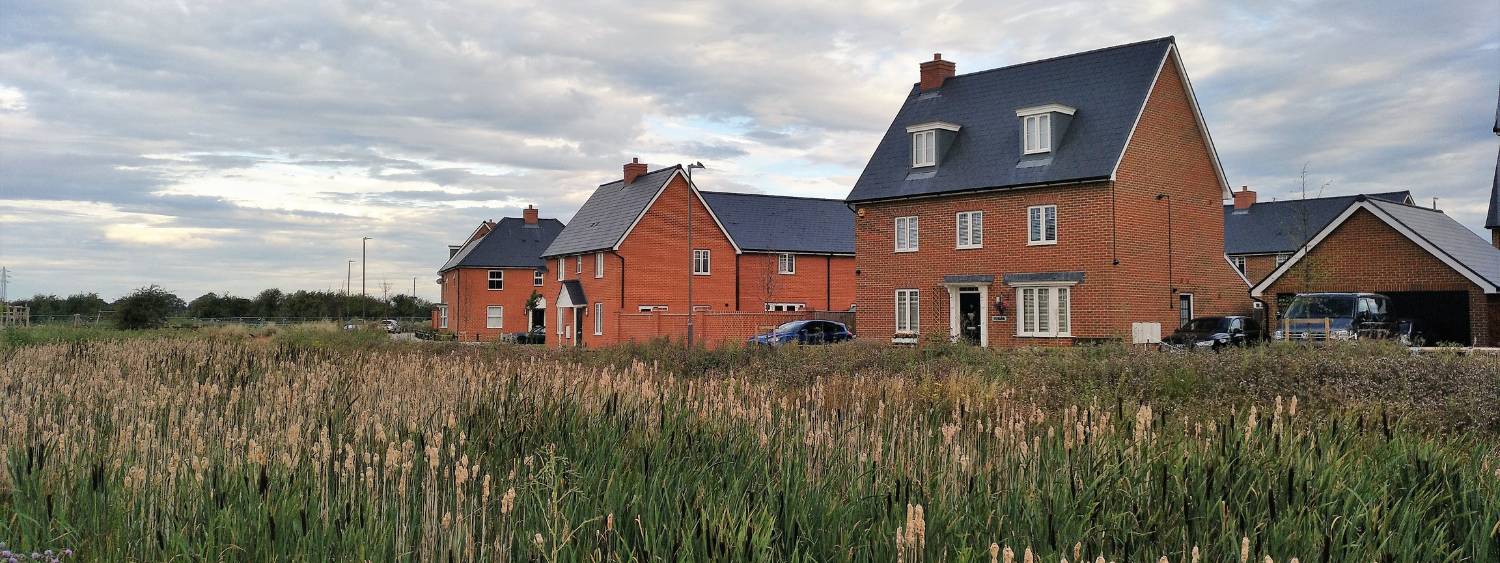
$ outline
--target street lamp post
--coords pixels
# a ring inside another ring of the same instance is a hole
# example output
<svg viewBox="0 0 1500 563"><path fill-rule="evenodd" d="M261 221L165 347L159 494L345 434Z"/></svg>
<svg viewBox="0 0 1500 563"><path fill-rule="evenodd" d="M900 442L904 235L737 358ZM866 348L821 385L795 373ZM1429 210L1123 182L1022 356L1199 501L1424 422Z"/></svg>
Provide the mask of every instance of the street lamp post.
<svg viewBox="0 0 1500 563"><path fill-rule="evenodd" d="M366 316L366 296L366 244L368 240L372 240L372 237L362 237L361 252L361 317Z"/></svg>
<svg viewBox="0 0 1500 563"><path fill-rule="evenodd" d="M1173 276L1173 224L1172 201L1170 195L1165 193L1160 193L1156 195L1155 199L1159 201L1165 200L1167 208L1167 268L1169 291L1169 308L1176 309L1178 306L1176 295L1177 290Z"/></svg>
<svg viewBox="0 0 1500 563"><path fill-rule="evenodd" d="M707 168L700 162L695 162L685 167L688 183L687 214L687 243L690 261L689 275L687 281L687 331L686 344L690 351L694 345L694 322L695 312L693 300L693 279L695 275L696 258L692 243L692 212L693 194L696 189L692 177L692 170Z"/></svg>

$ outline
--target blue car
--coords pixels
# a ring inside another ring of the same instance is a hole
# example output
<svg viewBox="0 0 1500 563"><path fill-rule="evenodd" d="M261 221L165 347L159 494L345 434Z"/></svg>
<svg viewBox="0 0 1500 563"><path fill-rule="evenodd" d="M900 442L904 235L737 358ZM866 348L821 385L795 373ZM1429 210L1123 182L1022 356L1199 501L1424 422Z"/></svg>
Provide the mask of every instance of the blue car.
<svg viewBox="0 0 1500 563"><path fill-rule="evenodd" d="M769 333L751 337L747 342L752 345L779 346L792 343L808 345L827 344L853 340L854 336L843 323L821 320L799 320L784 323Z"/></svg>

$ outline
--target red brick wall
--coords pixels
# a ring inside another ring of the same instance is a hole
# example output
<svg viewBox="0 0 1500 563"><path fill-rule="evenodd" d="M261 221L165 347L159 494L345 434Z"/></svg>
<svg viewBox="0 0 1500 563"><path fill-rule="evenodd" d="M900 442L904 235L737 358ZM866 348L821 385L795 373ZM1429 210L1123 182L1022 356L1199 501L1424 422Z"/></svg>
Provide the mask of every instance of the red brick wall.
<svg viewBox="0 0 1500 563"><path fill-rule="evenodd" d="M1175 328L1178 320L1177 292L1194 295L1195 315L1242 314L1251 311L1247 285L1224 258L1223 187L1214 171L1212 157L1198 125L1174 55L1165 62L1118 170L1116 200L1121 265L1115 271L1115 321L1128 330L1129 322L1160 321L1165 332ZM1172 233L1167 231L1169 206ZM1157 200L1157 194L1166 194L1169 199Z"/></svg>
<svg viewBox="0 0 1500 563"><path fill-rule="evenodd" d="M1267 288L1261 298L1267 303L1269 320L1277 318L1276 295L1283 293L1316 292L1346 292L1467 291L1469 296L1471 338L1480 346L1496 346L1490 321L1491 301L1478 286L1367 211L1360 209L1333 231L1285 274ZM1369 260L1371 248L1380 249L1378 262Z"/></svg>
<svg viewBox="0 0 1500 563"><path fill-rule="evenodd" d="M1223 192L1173 60L1168 62L1155 86L1119 170L1116 182L994 192L861 205L864 216L856 218L858 315L861 334L868 339L889 339L894 331L894 289L912 288L921 290L920 329L923 334L945 337L949 334L949 292L940 284L944 274L994 274L996 282L988 287L991 317L996 296L1005 298L1007 321L987 320L990 345L1050 345L1071 343L1072 339L1016 337L1016 289L1000 283L1005 273L1083 271L1086 280L1071 289L1073 338L1128 338L1133 321L1160 322L1165 333L1177 326L1177 297L1172 288L1195 294L1196 315L1249 311L1248 287L1223 257ZM1028 247L1026 208L1045 204L1058 205L1058 244ZM984 248L955 250L955 212L984 210ZM894 217L918 215L920 250L915 253L893 253ZM1169 195L1172 215L1170 269L1168 257L1168 203L1156 194ZM1112 264L1116 256L1112 232L1117 239L1119 265Z"/></svg>
<svg viewBox="0 0 1500 563"><path fill-rule="evenodd" d="M488 290L488 268L457 268L442 273L441 302L449 307L449 325L445 330L455 334L460 341L496 340L503 333L523 332L530 328L524 305L534 290L550 301L556 296L558 286L554 277L544 276L543 287L534 286L533 268L504 268L504 284L501 290ZM486 329L486 308L493 305L504 306L501 329ZM438 328L438 314L434 311L432 321L434 328ZM549 318L546 323L550 325L556 318Z"/></svg>
<svg viewBox="0 0 1500 563"><path fill-rule="evenodd" d="M695 342L710 348L744 343L751 336L768 332L775 327L789 321L818 318L848 323L847 313L829 315L811 311L795 312L718 312L698 313L694 320ZM622 341L646 342L656 338L683 340L686 334L686 315L679 313L664 313L646 314L625 312L615 322L621 327Z"/></svg>
<svg viewBox="0 0 1500 563"><path fill-rule="evenodd" d="M791 274L778 274L778 253L747 253L740 256L739 262L740 282L740 310L748 312L763 310L765 303L803 303L808 310L846 311L853 304L854 296L853 272L855 260L853 256L795 255L795 272Z"/></svg>
<svg viewBox="0 0 1500 563"><path fill-rule="evenodd" d="M1245 277L1249 280L1250 284L1254 285L1265 279L1269 274L1273 272L1277 265L1275 255L1254 255L1245 257L1246 265Z"/></svg>

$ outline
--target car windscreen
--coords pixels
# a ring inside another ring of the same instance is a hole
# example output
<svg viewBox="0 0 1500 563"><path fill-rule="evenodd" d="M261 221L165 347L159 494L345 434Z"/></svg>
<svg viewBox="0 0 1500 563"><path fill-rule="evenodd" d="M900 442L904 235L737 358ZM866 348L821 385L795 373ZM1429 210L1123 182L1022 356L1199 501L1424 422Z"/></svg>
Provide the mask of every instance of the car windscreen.
<svg viewBox="0 0 1500 563"><path fill-rule="evenodd" d="M1294 319L1335 318L1351 318L1354 313L1356 302L1355 296L1350 295L1309 295L1296 297L1289 308L1285 316Z"/></svg>
<svg viewBox="0 0 1500 563"><path fill-rule="evenodd" d="M807 323L807 321L791 321L778 326L773 332L778 333L792 332L797 330Z"/></svg>
<svg viewBox="0 0 1500 563"><path fill-rule="evenodd" d="M1191 332L1227 332L1228 328L1229 318L1211 317L1209 318L1200 318L1189 321L1181 330Z"/></svg>

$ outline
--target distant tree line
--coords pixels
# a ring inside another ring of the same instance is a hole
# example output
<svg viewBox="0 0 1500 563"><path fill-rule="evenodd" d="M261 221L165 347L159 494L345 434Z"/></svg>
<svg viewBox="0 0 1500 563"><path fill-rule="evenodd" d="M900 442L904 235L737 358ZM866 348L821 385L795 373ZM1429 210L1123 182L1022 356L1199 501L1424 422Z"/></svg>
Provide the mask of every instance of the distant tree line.
<svg viewBox="0 0 1500 563"><path fill-rule="evenodd" d="M418 297L403 294L385 298L345 294L332 291L298 291L286 293L278 289L267 289L250 298L210 292L188 301L158 286L153 285L139 289L110 303L95 293L80 293L64 297L39 294L12 304L29 306L32 317L80 316L92 318L111 311L117 323L131 328L157 326L169 317L184 316L203 319L218 319L243 317L346 318L427 317L433 304ZM144 320L124 320L136 314L142 314Z"/></svg>

